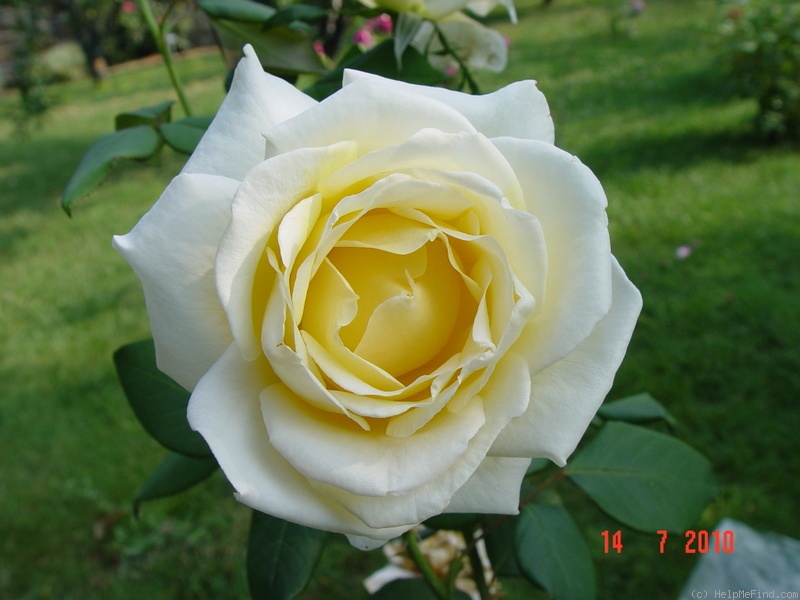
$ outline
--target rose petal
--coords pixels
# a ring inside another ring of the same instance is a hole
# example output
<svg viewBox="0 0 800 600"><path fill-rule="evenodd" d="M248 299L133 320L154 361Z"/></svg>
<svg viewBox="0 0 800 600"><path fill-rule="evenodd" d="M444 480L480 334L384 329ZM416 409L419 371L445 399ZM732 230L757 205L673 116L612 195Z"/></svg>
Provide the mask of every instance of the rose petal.
<svg viewBox="0 0 800 600"><path fill-rule="evenodd" d="M381 497L354 496L329 485L323 485L319 489L336 499L369 525L378 528L400 523L418 523L445 510L456 492L463 487L479 468L498 433L513 419L523 413L527 408L530 395L530 375L525 359L510 352L500 362L490 381L480 395L473 397L471 403L480 402L487 421L470 441L468 447L445 473L428 483L405 494L392 494ZM504 489L515 488L517 497L522 474L518 469L521 463L511 464L498 475ZM499 512L509 509L509 499L497 497L495 506L483 505L487 512ZM412 442L417 439L419 432L405 440Z"/></svg>
<svg viewBox="0 0 800 600"><path fill-rule="evenodd" d="M434 129L422 129L401 143L370 152L335 172L320 183L320 191L328 197L341 193L360 182L389 173L395 174L408 173L418 179L444 183L454 183L458 181L481 196L486 195L506 197L513 206L521 209L525 208L522 192L517 176L503 156L490 141L483 136L472 133L447 133ZM472 204L466 199L462 199L449 209L456 211L453 216L469 208ZM445 204L434 210L445 210L449 205ZM416 203L415 208L422 208L427 205ZM459 180L452 179L457 174L463 177ZM439 170L444 172L433 180ZM452 218L441 215L443 219Z"/></svg>
<svg viewBox="0 0 800 600"><path fill-rule="evenodd" d="M613 301L610 311L597 325L588 337L570 353L547 369L534 376L531 401L526 413L509 424L499 435L490 452L493 456L520 457L546 457L562 467L575 448L612 385L614 374L620 365L642 306L641 295L625 275L618 263L612 259Z"/></svg>
<svg viewBox="0 0 800 600"><path fill-rule="evenodd" d="M466 5L470 12L482 17L487 15L498 5L502 4L507 11L511 22L515 24L517 23L517 14L512 0L470 0Z"/></svg>
<svg viewBox="0 0 800 600"><path fill-rule="evenodd" d="M269 433L270 442L294 467L308 478L325 483L356 496L382 497L407 492L438 478L464 453L470 440L484 423L482 403L476 402L458 413L431 422L428 427L409 438L391 438L380 432L364 432L345 420L311 409L285 386L279 384L270 387L261 395L263 420Z"/></svg>
<svg viewBox="0 0 800 600"><path fill-rule="evenodd" d="M461 113L440 101L420 95L409 90L393 89L364 82L356 81L322 102L315 107L271 128L265 132L267 143L266 156L274 156L300 148L327 146L345 140L357 142L360 155L381 148L403 142L422 129L433 128L452 133L475 132L474 128ZM382 110L374 110L379 105Z"/></svg>
<svg viewBox="0 0 800 600"><path fill-rule="evenodd" d="M487 456L469 479L453 496L445 512L450 513L474 513L517 514L519 510L520 484L531 462L529 458L518 458L496 457Z"/></svg>
<svg viewBox="0 0 800 600"><path fill-rule="evenodd" d="M544 297L537 297L536 315L524 330L516 347L529 359L532 372L541 370L567 354L586 338L608 311L612 300L610 271L612 258L605 211L606 197L600 184L592 172L575 157L551 145L532 141L498 138L493 141L505 156L519 177L530 213L536 216L543 231L547 253L548 270Z"/></svg>
<svg viewBox="0 0 800 600"><path fill-rule="evenodd" d="M477 131L490 138L506 136L524 139L538 140L552 144L554 140L554 126L547 101L533 80L514 82L496 91L483 95L473 95L437 87L430 87L402 82L359 71L345 70L343 81L345 87L361 80L399 90L409 90L416 94L441 101L463 114L472 124Z"/></svg>
<svg viewBox="0 0 800 600"><path fill-rule="evenodd" d="M274 274L265 264L264 252L268 239L272 236L285 213L297 204L315 193L317 178L353 160L354 145L344 142L324 148L305 149L281 155L261 163L252 169L240 186L231 206L232 214L230 224L220 242L215 266L217 289L230 323L231 330L245 358L253 359L260 354L261 323Z"/></svg>
<svg viewBox="0 0 800 600"><path fill-rule="evenodd" d="M271 446L261 416L259 392L276 380L263 361L245 362L236 347L232 344L198 384L190 400L188 415L190 425L204 436L227 477L236 490L238 499L250 507L286 520L327 531L341 532L385 540L401 534L410 527L396 527L385 530L370 528L331 499L320 493Z"/></svg>
<svg viewBox="0 0 800 600"><path fill-rule="evenodd" d="M467 4L469 0L425 0L423 14L427 19L438 20L445 16L457 11L462 10Z"/></svg>
<svg viewBox="0 0 800 600"><path fill-rule="evenodd" d="M258 58L250 45L244 47L244 57L238 65L230 90L210 126L184 167L182 173L203 173L223 175L242 181L249 170L265 158L262 132L268 128L284 121L314 106L318 103L284 80L264 72Z"/></svg>
<svg viewBox="0 0 800 600"><path fill-rule="evenodd" d="M183 174L173 180L153 207L127 235L114 237L113 246L126 258L142 281L159 368L188 390L192 389L230 343L231 337L224 311L215 289L213 267L217 246L230 218L230 202L238 186L238 181L219 176L194 174Z"/></svg>

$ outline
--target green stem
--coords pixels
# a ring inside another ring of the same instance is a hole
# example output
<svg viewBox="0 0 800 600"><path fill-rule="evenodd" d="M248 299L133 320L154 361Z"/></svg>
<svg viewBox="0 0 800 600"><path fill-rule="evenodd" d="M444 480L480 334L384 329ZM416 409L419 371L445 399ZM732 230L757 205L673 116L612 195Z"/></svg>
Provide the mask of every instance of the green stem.
<svg viewBox="0 0 800 600"><path fill-rule="evenodd" d="M476 584L481 600L491 600L491 594L485 578L483 565L478 551L477 544L472 543L468 545L468 555L473 579Z"/></svg>
<svg viewBox="0 0 800 600"><path fill-rule="evenodd" d="M157 24L148 0L138 0L138 4L148 29L154 40L159 51L163 58L172 85L175 90L182 108L186 116L190 116L192 114L181 83L176 73L171 54L165 40L165 29Z"/></svg>
<svg viewBox="0 0 800 600"><path fill-rule="evenodd" d="M458 65L461 73L469 88L471 94L475 95L480 94L479 86L471 74L467 66L451 47L442 31L436 23L432 22L440 42L445 52L451 55Z"/></svg>
<svg viewBox="0 0 800 600"><path fill-rule="evenodd" d="M416 535L413 531L408 531L403 536L406 542L407 549L410 557L416 565L424 578L440 600L448 600L452 596L448 592L443 583L435 574L427 560L424 556L419 546Z"/></svg>

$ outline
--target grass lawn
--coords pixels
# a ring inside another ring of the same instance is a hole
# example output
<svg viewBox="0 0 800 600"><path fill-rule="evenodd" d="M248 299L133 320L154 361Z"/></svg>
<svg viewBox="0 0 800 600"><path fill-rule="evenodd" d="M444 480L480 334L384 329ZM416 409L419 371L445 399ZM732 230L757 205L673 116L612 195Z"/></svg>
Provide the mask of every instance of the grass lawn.
<svg viewBox="0 0 800 600"><path fill-rule="evenodd" d="M521 78L536 78L552 105L558 145L577 155L598 174L608 193L613 250L645 298L644 311L610 399L646 390L666 405L681 423L674 433L712 459L722 491L696 525L711 530L722 517L734 517L754 527L800 538L800 449L797 442L800 425L800 154L797 149L761 146L750 137L749 123L756 106L727 94L716 38L717 9L711 0L652 0L629 36L611 36L608 11L587 0L557 0L549 7L527 0L518 3L520 24L492 23L511 39L509 66L504 73L479 78L486 91ZM0 599L233 599L246 597L244 554L249 512L233 500L230 487L220 475L180 498L147 504L138 523L131 517L131 498L164 453L139 427L116 382L110 355L117 346L149 335L140 288L132 271L110 247L110 235L128 231L181 167L182 159L166 150L158 159L117 170L99 191L75 205L71 220L58 209L59 194L91 139L110 131L115 113L159 102L171 96L164 70L155 66L115 74L99 89L84 81L59 87L61 102L27 138L19 138L10 119L0 120L0 390ZM557 488L583 529L596 560L599 598L675 599L696 560L676 542L664 555L658 552L658 536L624 529L624 553L603 555L600 530L620 528L562 480ZM338 536L323 557L314 586L303 594L305 600L365 599L358 579L383 563L380 553L350 554ZM197 113L212 113L222 98L222 63L217 55L190 58L178 63ZM16 97L0 95L0 116L12 115ZM681 245L691 250L686 259L675 256Z"/></svg>

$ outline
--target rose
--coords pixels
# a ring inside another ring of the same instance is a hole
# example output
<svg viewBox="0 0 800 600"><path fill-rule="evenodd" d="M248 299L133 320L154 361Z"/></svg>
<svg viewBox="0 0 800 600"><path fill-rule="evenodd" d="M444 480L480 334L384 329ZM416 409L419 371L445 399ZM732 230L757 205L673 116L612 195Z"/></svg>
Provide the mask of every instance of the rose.
<svg viewBox="0 0 800 600"><path fill-rule="evenodd" d="M399 13L413 13L425 19L437 20L465 9L480 16L486 16L498 5L505 7L512 21L516 22L516 11L512 0L360 0L363 4L371 8L379 8Z"/></svg>
<svg viewBox="0 0 800 600"><path fill-rule="evenodd" d="M160 369L192 392L187 419L205 438L242 502L266 513L315 528L343 532L359 547L375 546L442 512L516 513L520 483L532 456L564 464L608 391L640 310L641 298L610 252L604 193L597 179L575 158L555 147L547 103L532 81L520 82L483 97L396 82L357 72L346 72L343 89L319 104L284 81L264 73L249 46L224 104L185 168L131 232L113 242L142 280Z"/></svg>
<svg viewBox="0 0 800 600"><path fill-rule="evenodd" d="M517 18L513 0L360 0L366 6L393 11L399 14L395 43L395 53L400 57L409 43L429 60L432 66L444 72L457 71L460 63L470 68L501 72L507 63L507 45L504 36L462 13L463 8L480 16L485 16L501 3L506 9L512 22L516 24Z"/></svg>
<svg viewBox="0 0 800 600"><path fill-rule="evenodd" d="M435 26L430 20L421 22L411 42L412 46L421 53L425 53L430 64L441 71L457 71L459 65L456 59L445 51L445 47L436 28L446 40L448 46L468 68L499 72L503 71L507 63L508 45L506 39L498 32L485 26L461 13L455 13L439 21Z"/></svg>

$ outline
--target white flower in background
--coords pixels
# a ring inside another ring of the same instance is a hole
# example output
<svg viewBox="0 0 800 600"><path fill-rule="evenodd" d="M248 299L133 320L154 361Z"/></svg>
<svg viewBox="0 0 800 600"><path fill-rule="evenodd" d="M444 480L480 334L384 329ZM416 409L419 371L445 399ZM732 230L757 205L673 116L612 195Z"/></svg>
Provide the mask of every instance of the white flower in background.
<svg viewBox="0 0 800 600"><path fill-rule="evenodd" d="M455 13L435 24L429 21L422 21L411 43L413 47L421 53L426 54L431 65L444 72L459 67L454 57L441 51L445 49L435 28L440 29L449 46L466 66L473 69L501 72L507 64L508 45L506 39L499 33L460 13Z"/></svg>

